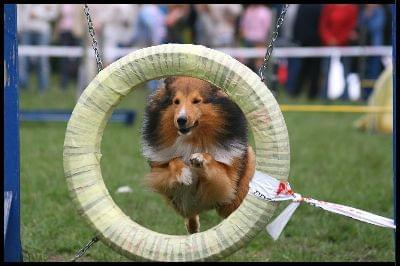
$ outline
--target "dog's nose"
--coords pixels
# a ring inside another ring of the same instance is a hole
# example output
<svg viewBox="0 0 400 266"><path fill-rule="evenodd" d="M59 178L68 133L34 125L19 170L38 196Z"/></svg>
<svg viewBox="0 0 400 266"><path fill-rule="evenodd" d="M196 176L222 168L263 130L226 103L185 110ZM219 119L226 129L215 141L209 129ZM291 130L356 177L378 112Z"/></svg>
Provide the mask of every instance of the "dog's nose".
<svg viewBox="0 0 400 266"><path fill-rule="evenodd" d="M186 122L187 122L187 118L183 116L177 118L177 123L179 127L181 127L185 126Z"/></svg>

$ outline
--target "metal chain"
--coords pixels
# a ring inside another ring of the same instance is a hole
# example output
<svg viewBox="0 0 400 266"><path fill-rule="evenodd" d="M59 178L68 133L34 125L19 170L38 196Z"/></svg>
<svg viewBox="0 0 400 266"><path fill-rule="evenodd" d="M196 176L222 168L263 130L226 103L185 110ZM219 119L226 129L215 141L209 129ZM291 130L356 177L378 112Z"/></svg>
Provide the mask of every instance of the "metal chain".
<svg viewBox="0 0 400 266"><path fill-rule="evenodd" d="M74 262L85 254L90 247L95 243L99 241L99 240L98 236L96 236L82 248L78 251L73 259L71 259L71 262Z"/></svg>
<svg viewBox="0 0 400 266"><path fill-rule="evenodd" d="M89 33L92 38L92 46L94 50L95 54L98 72L100 72L103 68L102 62L98 49L98 45L97 41L95 37L95 33L92 20L89 12L89 8L87 4L85 4L84 8L84 12L86 16L87 20ZM77 252L74 258L69 261L74 262L81 257L86 253L88 249L90 249L93 244L99 241L99 237L95 236L82 248Z"/></svg>
<svg viewBox="0 0 400 266"><path fill-rule="evenodd" d="M262 81L265 82L264 74L267 64L268 61L272 53L274 43L278 36L279 29L283 23L285 14L286 14L289 5L285 4L282 9L281 13L277 21L276 27L274 33L273 31L272 37L268 46L267 49L264 59L264 62L262 66L260 67L259 72L260 76Z"/></svg>
<svg viewBox="0 0 400 266"><path fill-rule="evenodd" d="M94 50L95 54L98 72L100 72L103 68L102 62L98 49L98 45L97 41L95 37L95 33L92 20L89 12L89 8L87 4L85 4L84 11L85 14L87 19L89 33L92 38L92 46Z"/></svg>

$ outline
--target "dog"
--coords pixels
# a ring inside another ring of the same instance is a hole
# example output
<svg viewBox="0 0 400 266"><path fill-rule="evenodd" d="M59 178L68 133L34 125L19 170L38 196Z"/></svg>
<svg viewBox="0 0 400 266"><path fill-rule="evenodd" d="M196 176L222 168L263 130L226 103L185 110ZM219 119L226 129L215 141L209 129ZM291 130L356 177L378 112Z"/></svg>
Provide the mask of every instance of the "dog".
<svg viewBox="0 0 400 266"><path fill-rule="evenodd" d="M220 216L225 218L238 208L248 192L249 183L255 172L255 155L253 149L248 145L247 122L242 110L220 89L203 80L191 77L181 76L173 76L165 79L164 84L149 96L144 116L142 128L142 150L144 157L148 160L151 170L146 177L146 183L154 191L163 195L167 201L178 213L184 217L187 231L191 234L199 232L200 228L199 213L206 210L215 209Z"/></svg>

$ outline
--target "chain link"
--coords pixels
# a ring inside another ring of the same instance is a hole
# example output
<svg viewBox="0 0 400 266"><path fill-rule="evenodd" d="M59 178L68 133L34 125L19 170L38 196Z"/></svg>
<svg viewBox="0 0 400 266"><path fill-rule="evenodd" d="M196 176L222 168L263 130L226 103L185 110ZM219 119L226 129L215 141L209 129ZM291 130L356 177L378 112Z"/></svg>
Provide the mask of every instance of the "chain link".
<svg viewBox="0 0 400 266"><path fill-rule="evenodd" d="M95 243L99 241L99 240L98 236L95 236L91 241L86 244L83 248L78 251L73 259L71 259L71 262L74 262L85 254L90 247Z"/></svg>
<svg viewBox="0 0 400 266"><path fill-rule="evenodd" d="M268 46L267 49L264 59L263 65L260 67L259 72L260 76L262 81L265 82L264 73L266 69L267 63L272 53L274 43L278 36L279 29L283 23L285 14L286 14L289 5L285 4L282 9L281 13L277 21L276 27L274 33L273 31L272 37Z"/></svg>
<svg viewBox="0 0 400 266"><path fill-rule="evenodd" d="M84 11L87 21L89 33L92 39L92 46L94 50L95 54L98 72L100 72L103 68L102 60L101 59L98 49L98 43L95 37L95 33L92 20L89 12L89 8L87 4L85 4Z"/></svg>

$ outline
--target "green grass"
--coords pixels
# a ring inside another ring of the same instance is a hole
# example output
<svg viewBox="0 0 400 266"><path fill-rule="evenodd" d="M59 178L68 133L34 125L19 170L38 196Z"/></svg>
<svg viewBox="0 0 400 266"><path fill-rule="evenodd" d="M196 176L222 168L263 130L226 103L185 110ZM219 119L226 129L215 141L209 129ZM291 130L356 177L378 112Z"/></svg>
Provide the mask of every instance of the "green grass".
<svg viewBox="0 0 400 266"><path fill-rule="evenodd" d="M304 195L318 199L348 205L388 217L393 217L392 136L363 133L354 129L352 124L361 114L323 113L303 113L285 112L284 116L288 127L291 149L291 161L290 182L294 190ZM68 193L63 173L62 153L66 123L42 123L22 122L21 127L21 227L22 243L25 261L35 261L68 260L74 256L75 252L92 238L95 233L78 213ZM278 240L274 242L264 230L244 248L226 258L225 261L394 261L394 230L377 227L306 205L301 205ZM115 123L109 123L105 131L102 144L102 167L103 177L112 197L124 212L140 224L158 232L172 234L185 234L183 220L163 202L160 196L149 191L142 185L143 175L150 170L140 152L140 126L147 93L146 89L139 89L122 101L119 107L134 109L139 113L134 126L130 127ZM72 88L64 93L57 88L57 79L53 77L53 88L41 96L36 90L20 92L20 109L55 108L74 108L75 94ZM92 261L126 261L128 260L100 242L94 245L82 259ZM222 220L213 211L201 215L202 230L212 227ZM129 194L117 194L115 189L128 184L134 191ZM288 100L281 94L278 101L292 104L295 100ZM288 203L282 203L278 210L283 209ZM308 103L304 98L295 103Z"/></svg>

